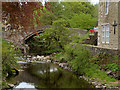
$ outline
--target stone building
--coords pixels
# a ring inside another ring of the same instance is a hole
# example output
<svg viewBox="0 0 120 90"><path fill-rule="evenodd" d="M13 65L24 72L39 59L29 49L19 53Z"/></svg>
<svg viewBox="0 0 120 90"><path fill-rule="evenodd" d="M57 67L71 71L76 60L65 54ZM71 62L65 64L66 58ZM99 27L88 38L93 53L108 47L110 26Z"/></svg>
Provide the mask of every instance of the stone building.
<svg viewBox="0 0 120 90"><path fill-rule="evenodd" d="M99 11L98 28L99 26L98 35L98 46L104 48L119 50L120 50L120 0L117 0L117 2L110 2L110 0L104 0L106 2L102 2L101 0L99 2Z"/></svg>

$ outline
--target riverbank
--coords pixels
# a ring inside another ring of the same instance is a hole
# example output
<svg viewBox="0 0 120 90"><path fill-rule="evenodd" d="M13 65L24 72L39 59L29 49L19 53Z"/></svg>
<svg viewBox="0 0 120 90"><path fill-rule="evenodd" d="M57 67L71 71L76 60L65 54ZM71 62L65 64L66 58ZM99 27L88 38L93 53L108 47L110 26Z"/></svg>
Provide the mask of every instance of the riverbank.
<svg viewBox="0 0 120 90"><path fill-rule="evenodd" d="M80 77L78 78L83 78L85 80L89 82L89 84L96 86L94 87L97 88L104 88L102 89L111 88L118 88L117 85L119 83L115 82L108 82L110 83L106 82L102 82L99 78L91 78L84 75L82 75L78 72L74 71L71 67L70 69L70 65L65 61L62 61L62 62L58 60L57 61L54 57L53 59L53 53L52 55L52 59L51 56L45 56L47 57L43 56L39 56L39 55L33 57L28 55L27 60L27 62L31 63L39 61L43 61L47 63L52 63L57 65L63 69L67 70L74 73ZM55 53L54 54L55 56Z"/></svg>
<svg viewBox="0 0 120 90"><path fill-rule="evenodd" d="M26 60L21 61L17 62L22 64L22 65L21 69L19 73L20 74L15 77L9 78L8 77L7 81L11 87L11 88L15 88L17 87L21 88L25 87L26 88L30 88L26 86L24 86L20 87L20 86L23 82L26 83L31 84L35 86L35 88L39 89L40 88L94 88L94 86L89 84L88 82L83 79L78 77L77 75L72 72L70 72L59 67L59 66L49 62L54 62L51 60L46 58L50 56L45 57L43 56L37 56L39 57L38 59L36 55L36 60L34 55L31 60L29 60L30 58ZM41 85L43 85L44 83L45 87Z"/></svg>

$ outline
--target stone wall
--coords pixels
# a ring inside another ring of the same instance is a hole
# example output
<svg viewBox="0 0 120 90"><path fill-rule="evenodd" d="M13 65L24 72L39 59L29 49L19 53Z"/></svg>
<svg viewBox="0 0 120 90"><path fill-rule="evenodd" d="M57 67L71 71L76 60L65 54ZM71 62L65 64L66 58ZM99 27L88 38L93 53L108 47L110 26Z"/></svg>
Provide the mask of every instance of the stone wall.
<svg viewBox="0 0 120 90"><path fill-rule="evenodd" d="M88 31L88 30L76 28L70 28L68 29L73 30L77 32L78 34L79 32L79 36L81 36L85 35Z"/></svg>
<svg viewBox="0 0 120 90"><path fill-rule="evenodd" d="M106 53L110 55L111 57L108 59L112 60L114 60L112 59L116 56L120 63L120 50L112 49L102 48L98 46L91 45L87 45L86 48L88 49L92 52L92 56L94 56L100 53Z"/></svg>
<svg viewBox="0 0 120 90"><path fill-rule="evenodd" d="M119 19L117 18L120 17L120 16L120 15L118 15L118 10L120 14L120 5L119 6L118 2L109 2L109 10L107 15L105 15L105 2L100 2L99 7L99 12L98 27L99 27L98 34L98 46L103 47L109 48L112 49L120 49L120 43L119 45L120 41L120 40L117 39L120 37L120 32L119 34L120 29L118 28L120 27L119 24L116 28L116 34L114 34L114 27L112 26L114 22L114 19L118 24L120 21L120 19L119 21L120 18ZM104 24L109 24L109 43L102 43L102 25L106 25Z"/></svg>
<svg viewBox="0 0 120 90"><path fill-rule="evenodd" d="M119 34L118 32L119 36L119 46L118 46L120 50L120 2L119 0L118 6L119 10L118 8L118 21L119 27L118 25L118 30Z"/></svg>

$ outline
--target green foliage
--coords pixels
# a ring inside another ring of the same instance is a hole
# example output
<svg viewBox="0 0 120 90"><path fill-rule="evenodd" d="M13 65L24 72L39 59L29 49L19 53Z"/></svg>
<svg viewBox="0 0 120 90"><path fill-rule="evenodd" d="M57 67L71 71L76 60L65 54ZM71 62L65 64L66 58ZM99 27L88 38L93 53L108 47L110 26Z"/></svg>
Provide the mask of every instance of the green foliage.
<svg viewBox="0 0 120 90"><path fill-rule="evenodd" d="M92 60L91 61L92 57L89 50L87 50L85 46L75 43L72 43L68 45L65 45L64 50L62 53L59 53L54 56L54 58L55 58L61 61L62 59L67 60L68 65L69 63L69 67L70 67L75 71L76 71L81 74L83 74L89 78L97 78L95 79L103 83L115 82L116 81L115 79L108 76L107 75L105 71L101 71L99 68L99 66L96 62L96 65ZM117 66L115 65L111 65L111 69L112 67L112 66L117 69Z"/></svg>
<svg viewBox="0 0 120 90"><path fill-rule="evenodd" d="M109 64L110 63L109 60L110 55L106 54L108 53L102 53L102 52L98 54L91 59L91 63L92 62L99 65L100 66L102 66L104 64Z"/></svg>
<svg viewBox="0 0 120 90"><path fill-rule="evenodd" d="M87 63L89 60L91 56L90 57L90 53L89 50L85 49L85 47L81 45L77 44L72 44L70 45L66 45L65 50L65 54L64 54L66 58L66 60L71 61L71 65L73 69L81 73L84 73L84 68L90 67L89 66L89 64Z"/></svg>
<svg viewBox="0 0 120 90"><path fill-rule="evenodd" d="M58 20L62 18L63 19L67 22L67 25L65 26L70 27L85 29L89 29L94 26L97 26L98 16L97 18L98 14L97 15L98 11L98 5L94 5L96 6L90 4L89 2L59 2L61 3L57 2L50 2L51 6L51 8L50 6L48 11L44 6L43 10L39 10L39 9L34 11L34 19L35 23L34 21L35 26L44 25L52 25L54 21Z"/></svg>
<svg viewBox="0 0 120 90"><path fill-rule="evenodd" d="M72 39L72 37L71 39L73 31L68 29L69 28L66 28L67 23L64 19L61 19L54 21L53 24L51 28L47 28L44 32L43 34L38 37L37 36L35 41L35 38L33 42L32 41L32 46L36 46L35 47L37 46L41 52L45 53L50 52L48 53L52 52L51 53L56 51L60 51L64 49L64 45L68 44Z"/></svg>
<svg viewBox="0 0 120 90"><path fill-rule="evenodd" d="M120 70L119 65L115 63L110 64L106 65L105 64L104 69L108 69L114 72L116 72Z"/></svg>
<svg viewBox="0 0 120 90"><path fill-rule="evenodd" d="M96 26L97 24L96 25L97 18L93 18L90 14L80 13L82 14L77 14L72 17L72 19L70 19L70 26L74 28L88 29L90 29L92 27Z"/></svg>
<svg viewBox="0 0 120 90"><path fill-rule="evenodd" d="M77 32L74 34L74 37L72 37L72 41L73 43L77 43L82 44L83 43L85 39L89 38L89 34L91 34L89 32L82 36L79 36Z"/></svg>
<svg viewBox="0 0 120 90"><path fill-rule="evenodd" d="M8 42L3 40L2 43L2 66L3 76L4 76L7 74L5 73L12 74L12 69L16 69L19 68L19 64L18 66L17 61L15 58L16 50L15 52L13 47L11 47L12 45L13 44L9 43ZM19 53L19 52L20 51L16 52Z"/></svg>

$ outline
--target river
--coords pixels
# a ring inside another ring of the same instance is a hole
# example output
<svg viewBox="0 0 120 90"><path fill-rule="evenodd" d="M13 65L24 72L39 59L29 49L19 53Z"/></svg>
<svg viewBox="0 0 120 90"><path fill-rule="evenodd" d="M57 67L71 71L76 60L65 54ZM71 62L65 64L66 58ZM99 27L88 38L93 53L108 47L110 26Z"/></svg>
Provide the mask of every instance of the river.
<svg viewBox="0 0 120 90"><path fill-rule="evenodd" d="M8 77L7 80L8 83L11 83L15 85L13 88L13 89L20 88L31 88L35 90L39 90L41 88L93 88L95 87L91 85L86 81L81 78L80 78L76 75L73 73L63 69L59 67L58 66L51 63L48 63L41 61L38 63L26 63L22 64L21 68L22 68L23 71L20 71L19 74L20 75Z"/></svg>

